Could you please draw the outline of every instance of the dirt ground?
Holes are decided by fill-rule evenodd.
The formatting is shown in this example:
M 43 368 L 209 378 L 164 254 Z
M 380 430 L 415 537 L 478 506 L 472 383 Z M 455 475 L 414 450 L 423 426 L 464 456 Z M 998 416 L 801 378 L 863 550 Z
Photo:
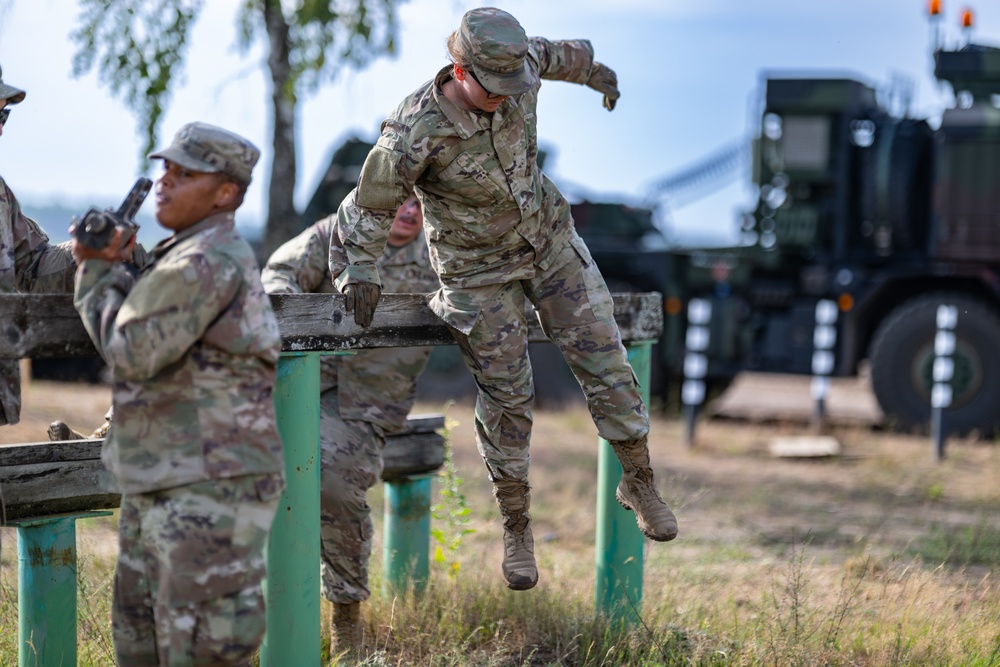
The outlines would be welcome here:
M 912 548 L 935 530 L 993 525 L 1000 502 L 1000 449 L 991 442 L 950 439 L 945 460 L 937 463 L 929 437 L 887 433 L 876 428 L 881 416 L 862 380 L 840 381 L 827 403 L 830 424 L 825 431 L 843 448 L 838 456 L 784 459 L 771 456 L 770 446 L 776 439 L 811 435 L 808 379 L 773 376 L 744 376 L 699 419 L 693 446 L 685 444 L 685 426 L 678 419 L 655 417 L 649 442 L 660 488 L 681 519 L 681 537 L 674 548 L 678 555 L 710 545 L 747 545 L 766 550 L 797 541 L 809 541 L 813 554 L 841 562 L 862 554 L 888 558 Z M 597 434 L 584 408 L 577 406 L 558 412 L 537 412 L 531 456 L 537 535 L 568 550 L 593 547 L 593 502 L 580 508 L 579 494 L 591 495 L 596 480 Z M 21 424 L 0 428 L 0 445 L 45 440 L 47 424 L 58 418 L 85 432 L 99 425 L 110 402 L 109 387 L 35 381 L 27 384 Z M 482 540 L 493 541 L 500 532 L 483 467 L 475 448 L 472 407 L 460 404 L 447 407 L 448 418 L 457 423 L 451 435 L 455 456 Z M 419 404 L 416 412 L 443 412 L 445 404 Z

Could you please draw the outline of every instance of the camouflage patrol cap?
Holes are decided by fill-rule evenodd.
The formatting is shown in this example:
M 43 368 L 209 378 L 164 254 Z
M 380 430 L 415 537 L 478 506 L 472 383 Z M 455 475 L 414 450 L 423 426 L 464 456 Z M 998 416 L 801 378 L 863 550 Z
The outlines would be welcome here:
M 23 100 L 26 96 L 26 92 L 22 90 L 6 84 L 3 82 L 2 75 L 2 68 L 0 68 L 0 100 L 6 99 L 9 105 L 17 104 Z
M 533 83 L 526 59 L 528 41 L 524 29 L 512 15 L 500 9 L 488 7 L 470 10 L 463 16 L 459 32 L 460 42 L 466 55 L 471 61 L 469 65 L 488 92 L 501 95 L 519 95 L 528 91 Z
M 148 159 L 162 159 L 169 160 L 190 171 L 209 173 L 224 173 L 245 184 L 250 184 L 252 170 L 260 155 L 259 149 L 248 140 L 223 128 L 200 122 L 193 122 L 185 125 L 176 133 L 170 146 L 165 149 L 150 154 Z

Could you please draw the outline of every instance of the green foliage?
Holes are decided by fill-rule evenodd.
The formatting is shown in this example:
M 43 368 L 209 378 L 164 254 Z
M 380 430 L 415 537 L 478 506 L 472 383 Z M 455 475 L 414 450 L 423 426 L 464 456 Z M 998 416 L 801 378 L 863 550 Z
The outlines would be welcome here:
M 974 526 L 934 525 L 926 536 L 915 545 L 915 553 L 925 562 L 931 564 L 945 564 L 962 567 L 975 565 L 993 568 L 1000 566 L 1000 528 L 996 527 L 995 517 L 984 514 Z
M 73 60 L 73 74 L 80 77 L 96 66 L 100 81 L 125 102 L 140 122 L 144 145 L 141 156 L 153 150 L 158 142 L 158 127 L 169 101 L 170 90 L 183 68 L 190 30 L 204 6 L 204 0 L 79 0 L 81 9 L 77 30 L 71 36 L 77 48 Z M 257 38 L 269 45 L 267 61 L 272 79 L 282 88 L 281 100 L 295 104 L 298 90 L 314 91 L 323 83 L 333 79 L 342 66 L 362 67 L 379 55 L 395 53 L 397 28 L 396 11 L 400 0 L 300 0 L 284 9 L 280 0 L 244 0 L 236 16 L 239 29 L 237 44 L 245 55 Z
M 257 39 L 283 31 L 286 35 L 286 51 L 290 86 L 284 93 L 286 99 L 292 100 L 297 90 L 315 91 L 322 83 L 332 80 L 344 64 L 360 68 L 382 54 L 394 54 L 396 49 L 396 5 L 404 0 L 301 0 L 293 11 L 281 11 L 279 0 L 244 0 L 236 20 L 240 29 L 238 46 L 245 54 Z
M 457 552 L 464 538 L 476 530 L 469 528 L 471 511 L 462 489 L 463 480 L 459 475 L 453 459 L 450 433 L 459 424 L 452 420 L 447 420 L 445 430 L 445 461 L 440 473 L 441 489 L 441 502 L 430 509 L 433 520 L 443 523 L 443 527 L 432 527 L 431 534 L 437 545 L 434 550 L 433 560 L 444 567 L 450 578 L 454 578 L 460 573 L 461 563 L 457 558 Z
M 73 58 L 73 75 L 80 76 L 91 70 L 96 62 L 100 81 L 109 87 L 113 94 L 121 98 L 140 121 L 145 142 L 140 154 L 141 164 L 145 166 L 144 156 L 155 149 L 157 129 L 169 99 L 170 86 L 182 64 L 187 45 L 188 31 L 203 6 L 203 0 L 80 0 L 81 10 L 78 28 L 70 35 L 77 48 Z

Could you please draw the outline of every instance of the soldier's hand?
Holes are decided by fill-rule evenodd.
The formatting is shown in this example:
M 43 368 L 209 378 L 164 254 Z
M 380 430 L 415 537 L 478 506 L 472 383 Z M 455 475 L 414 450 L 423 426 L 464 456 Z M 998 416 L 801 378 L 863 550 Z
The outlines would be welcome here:
M 355 323 L 363 327 L 368 327 L 372 322 L 375 310 L 381 294 L 381 287 L 373 283 L 350 283 L 343 288 L 346 299 L 345 305 L 347 313 L 354 312 Z
M 604 94 L 603 102 L 603 106 L 610 111 L 614 109 L 617 101 L 620 96 L 620 92 L 618 88 L 617 76 L 615 72 L 606 66 L 598 62 L 593 62 L 592 71 L 586 85 Z
M 102 249 L 95 249 L 85 245 L 78 240 L 73 233 L 73 228 L 71 225 L 70 232 L 72 237 L 71 254 L 78 263 L 88 259 L 102 259 L 111 262 L 116 262 L 123 261 L 118 254 L 121 252 L 121 241 L 122 229 L 116 229 L 110 243 Z M 129 254 L 134 248 L 134 242 L 129 249 Z M 125 247 L 129 247 L 128 243 Z

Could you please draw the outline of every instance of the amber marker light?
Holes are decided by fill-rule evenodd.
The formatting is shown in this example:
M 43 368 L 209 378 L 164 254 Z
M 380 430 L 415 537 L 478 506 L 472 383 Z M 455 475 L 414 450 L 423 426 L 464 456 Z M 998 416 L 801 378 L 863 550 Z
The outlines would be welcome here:
M 941 0 L 929 0 L 928 7 L 928 14 L 931 16 L 939 16 L 941 13 Z
M 664 312 L 671 317 L 680 314 L 682 307 L 682 303 L 681 299 L 675 296 L 669 296 L 664 301 Z
M 854 305 L 854 299 L 852 295 L 848 293 L 843 293 L 837 298 L 838 307 L 841 312 L 847 312 L 853 309 Z
M 973 13 L 971 9 L 964 9 L 961 16 L 961 24 L 962 28 L 967 29 L 972 28 L 974 23 L 974 17 Z

